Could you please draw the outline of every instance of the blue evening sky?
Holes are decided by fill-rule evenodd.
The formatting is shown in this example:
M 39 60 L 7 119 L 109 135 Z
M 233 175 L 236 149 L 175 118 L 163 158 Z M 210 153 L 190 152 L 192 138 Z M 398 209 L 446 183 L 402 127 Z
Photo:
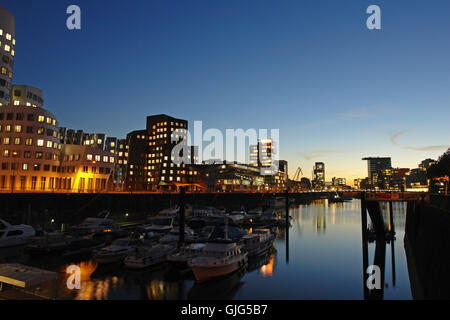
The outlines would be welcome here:
M 203 128 L 256 128 L 280 128 L 280 158 L 288 160 L 291 175 L 299 165 L 309 178 L 315 160 L 326 163 L 326 181 L 335 176 L 351 179 L 368 175 L 363 156 L 391 156 L 395 167 L 417 167 L 418 162 L 429 157 L 436 158 L 449 147 L 450 91 L 450 1 L 308 0 L 81 0 L 0 0 L 0 4 L 10 10 L 16 17 L 16 47 L 14 83 L 32 85 L 43 89 L 46 108 L 55 114 L 61 126 L 93 132 L 103 132 L 111 136 L 124 137 L 130 131 L 145 128 L 145 116 L 162 113 L 189 120 L 190 127 L 194 120 L 203 120 Z M 69 31 L 66 27 L 66 8 L 72 4 L 80 5 L 82 13 L 82 31 Z M 366 8 L 372 4 L 380 5 L 382 13 L 382 30 L 366 29 Z

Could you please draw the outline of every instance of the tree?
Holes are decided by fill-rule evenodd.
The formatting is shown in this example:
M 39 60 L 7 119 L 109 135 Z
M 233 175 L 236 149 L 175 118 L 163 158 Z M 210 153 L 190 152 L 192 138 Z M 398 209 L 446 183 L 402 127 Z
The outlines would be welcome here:
M 427 174 L 428 178 L 449 177 L 450 175 L 450 147 L 444 154 L 439 157 L 438 161 L 427 170 Z

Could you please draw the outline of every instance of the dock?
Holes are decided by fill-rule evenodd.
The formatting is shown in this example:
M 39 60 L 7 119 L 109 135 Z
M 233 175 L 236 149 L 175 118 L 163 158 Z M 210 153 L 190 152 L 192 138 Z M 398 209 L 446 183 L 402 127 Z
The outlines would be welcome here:
M 57 273 L 15 263 L 7 263 L 5 264 L 0 264 L 0 298 L 12 299 L 11 298 L 19 300 L 26 300 L 39 297 L 28 293 L 16 291 L 10 291 L 4 292 L 4 284 L 22 289 L 27 289 L 45 282 L 52 281 L 56 281 L 58 277 Z

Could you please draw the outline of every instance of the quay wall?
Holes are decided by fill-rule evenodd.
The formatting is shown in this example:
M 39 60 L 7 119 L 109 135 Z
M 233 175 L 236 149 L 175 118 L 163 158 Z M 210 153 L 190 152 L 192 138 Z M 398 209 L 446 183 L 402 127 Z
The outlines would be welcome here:
M 129 214 L 126 219 L 131 220 L 145 219 L 147 214 L 155 214 L 162 209 L 178 204 L 180 200 L 180 194 L 172 193 L 161 194 L 157 193 L 106 193 L 92 194 L 82 193 L 78 194 L 46 193 L 39 194 L 35 193 L 0 193 L 0 218 L 12 223 L 18 223 L 41 224 L 45 221 L 55 220 L 54 224 L 63 223 L 78 223 L 88 216 L 95 215 L 104 210 L 110 211 L 113 217 L 125 218 L 125 214 Z M 216 193 L 212 194 L 200 193 L 186 193 L 184 203 L 196 206 L 213 206 L 231 208 L 237 210 L 243 206 L 248 209 L 264 205 L 268 199 L 276 197 L 284 197 L 284 194 L 253 193 Z M 289 197 L 299 203 L 305 202 L 328 197 L 327 193 L 314 192 L 308 193 L 289 194 Z

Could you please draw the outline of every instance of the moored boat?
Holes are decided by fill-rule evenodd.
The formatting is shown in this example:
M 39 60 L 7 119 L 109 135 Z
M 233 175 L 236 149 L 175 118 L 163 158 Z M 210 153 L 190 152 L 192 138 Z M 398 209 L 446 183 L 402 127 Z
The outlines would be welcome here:
M 12 247 L 26 244 L 29 238 L 35 236 L 36 233 L 34 228 L 31 226 L 22 224 L 20 225 L 12 225 L 5 221 L 0 219 L 0 248 Z
M 176 247 L 171 245 L 157 244 L 152 246 L 143 246 L 137 247 L 125 258 L 124 263 L 125 267 L 135 269 L 140 269 L 153 266 L 167 261 L 167 256 L 174 252 L 176 249 Z
M 275 238 L 271 233 L 269 229 L 255 229 L 252 233 L 244 236 L 243 239 L 243 249 L 248 252 L 248 256 L 256 256 L 268 251 L 273 246 L 273 242 Z
M 204 247 L 200 256 L 193 259 L 188 262 L 188 265 L 192 270 L 197 281 L 201 282 L 227 275 L 245 266 L 247 262 L 247 252 L 242 252 L 242 246 L 235 243 L 236 242 L 219 242 L 209 243 Z
M 177 266 L 182 267 L 187 267 L 189 261 L 201 255 L 203 248 L 207 245 L 203 243 L 192 243 L 181 247 L 179 251 L 168 256 L 168 261 Z
M 115 263 L 119 263 L 123 262 L 126 257 L 137 247 L 143 245 L 143 240 L 133 237 L 128 237 L 115 240 L 111 245 L 93 251 L 93 257 L 95 261 L 102 264 Z

